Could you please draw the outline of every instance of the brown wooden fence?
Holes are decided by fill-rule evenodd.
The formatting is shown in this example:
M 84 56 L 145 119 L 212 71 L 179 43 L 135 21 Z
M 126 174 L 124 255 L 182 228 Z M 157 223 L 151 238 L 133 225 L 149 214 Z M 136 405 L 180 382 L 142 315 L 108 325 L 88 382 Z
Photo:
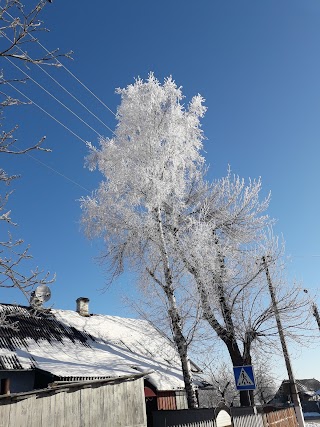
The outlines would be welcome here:
M 286 409 L 280 410 L 266 414 L 267 421 L 269 427 L 298 427 L 297 419 L 296 418 L 294 408 L 288 408 Z
M 233 426 L 236 427 L 298 427 L 298 425 L 295 414 L 294 408 L 288 408 L 286 409 L 278 410 L 273 412 L 265 413 L 267 414 L 262 413 L 246 415 L 234 416 L 233 419 Z

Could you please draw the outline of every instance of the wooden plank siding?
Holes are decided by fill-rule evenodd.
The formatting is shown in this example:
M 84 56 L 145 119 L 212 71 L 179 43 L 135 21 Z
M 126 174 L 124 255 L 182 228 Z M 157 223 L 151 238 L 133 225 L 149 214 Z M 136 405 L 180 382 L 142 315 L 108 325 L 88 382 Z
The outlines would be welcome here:
M 158 410 L 175 410 L 177 409 L 176 400 L 176 396 L 174 391 L 159 391 L 157 394 L 157 404 Z
M 176 400 L 176 409 L 179 410 L 184 409 L 188 409 L 188 405 L 186 391 L 182 390 L 180 390 L 175 392 Z
M 65 388 L 57 390 L 43 390 L 36 392 L 17 395 L 0 400 L 0 427 L 70 427 L 146 427 L 146 412 L 143 385 L 143 378 L 133 380 L 119 381 L 102 385 L 97 384 L 68 388 L 67 384 Z

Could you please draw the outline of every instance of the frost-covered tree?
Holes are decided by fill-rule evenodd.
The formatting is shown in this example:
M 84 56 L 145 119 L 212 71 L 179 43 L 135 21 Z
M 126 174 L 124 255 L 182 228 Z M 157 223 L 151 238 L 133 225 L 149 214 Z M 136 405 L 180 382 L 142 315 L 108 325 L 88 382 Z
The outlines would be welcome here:
M 238 366 L 251 363 L 252 351 L 255 344 L 275 345 L 277 333 L 262 257 L 266 258 L 271 274 L 278 274 L 281 255 L 276 239 L 272 234 L 272 222 L 266 213 L 269 203 L 269 196 L 261 200 L 261 180 L 251 181 L 247 184 L 243 180 L 228 173 L 226 177 L 209 183 L 204 180 L 204 161 L 200 154 L 203 137 L 199 121 L 205 111 L 202 99 L 198 94 L 185 109 L 181 104 L 182 96 L 181 90 L 169 77 L 162 86 L 152 73 L 146 81 L 139 79 L 132 85 L 117 91 L 121 96 L 121 103 L 117 113 L 118 122 L 113 139 L 101 139 L 99 148 L 90 147 L 88 164 L 91 169 L 98 168 L 105 178 L 94 194 L 82 200 L 83 222 L 88 237 L 103 237 L 106 247 L 104 259 L 109 265 L 112 278 L 121 274 L 127 265 L 139 272 L 139 281 L 148 290 L 148 283 L 152 283 L 164 298 L 173 333 L 173 338 L 180 356 L 190 408 L 195 406 L 195 396 L 188 354 L 189 339 L 185 329 L 192 324 L 185 319 L 189 313 L 198 321 L 200 304 L 203 318 L 227 348 L 233 365 Z M 300 299 L 300 292 L 293 287 L 285 288 L 281 274 L 275 283 L 279 311 L 288 334 L 293 334 L 296 327 L 303 326 L 306 301 Z M 241 405 L 250 405 L 250 400 L 247 392 L 240 392 Z
M 268 348 L 275 343 L 277 332 L 274 315 L 265 274 L 265 266 L 262 262 L 262 256 L 267 255 L 269 268 L 275 274 L 280 275 L 279 262 L 281 252 L 278 248 L 277 240 L 271 233 L 272 222 L 265 213 L 269 203 L 269 197 L 260 201 L 261 181 L 250 181 L 247 186 L 244 181 L 229 174 L 208 186 L 202 193 L 202 198 L 187 217 L 172 232 L 176 239 L 176 249 L 190 274 L 195 280 L 203 312 L 203 317 L 226 346 L 234 367 L 251 364 L 253 346 L 262 344 Z M 301 298 L 301 292 L 293 287 L 285 287 L 281 275 L 275 283 L 279 311 L 288 334 L 293 334 L 295 328 L 304 326 L 307 301 Z M 250 400 L 247 392 L 240 392 L 241 405 L 250 406 Z
M 182 103 L 183 96 L 181 90 L 171 78 L 167 78 L 162 85 L 151 73 L 147 80 L 137 79 L 135 83 L 117 91 L 121 96 L 121 103 L 117 112 L 118 123 L 112 139 L 100 139 L 100 149 L 90 146 L 91 152 L 88 158 L 88 164 L 91 169 L 98 168 L 104 178 L 96 192 L 91 196 L 82 200 L 83 222 L 87 235 L 91 237 L 98 236 L 103 237 L 106 245 L 106 259 L 112 269 L 112 274 L 117 276 L 122 273 L 125 264 L 130 265 L 139 272 L 141 276 L 156 284 L 166 298 L 173 334 L 173 339 L 180 357 L 187 395 L 189 407 L 197 407 L 194 384 L 188 356 L 188 342 L 184 333 L 182 320 L 177 301 L 179 282 L 183 280 L 182 263 L 175 255 L 174 244 L 170 230 L 188 208 L 188 197 L 194 185 L 201 176 L 203 160 L 200 154 L 203 136 L 200 126 L 200 119 L 205 113 L 202 96 L 196 95 L 185 109 Z
M 32 47 L 37 43 L 37 33 L 47 30 L 42 26 L 41 14 L 48 1 L 44 0 L 27 2 L 26 4 L 19 0 L 0 0 L 0 30 L 1 34 L 0 53 L 1 68 L 0 79 L 1 90 L 0 95 L 0 101 L 1 127 L 4 127 L 3 117 L 5 108 L 6 113 L 13 112 L 15 107 L 25 102 L 12 96 L 12 86 L 19 85 L 28 79 L 12 77 L 7 70 L 8 60 L 20 64 L 28 64 L 29 68 L 36 64 L 58 66 L 57 57 L 70 55 L 60 55 L 57 50 L 39 56 L 38 51 Z M 10 175 L 0 165 L 0 184 L 3 189 L 0 199 L 0 223 L 2 230 L 8 225 L 7 237 L 2 238 L 0 244 L 0 287 L 7 288 L 15 288 L 20 290 L 28 300 L 31 292 L 36 285 L 45 284 L 52 282 L 48 275 L 37 269 L 27 273 L 25 265 L 32 257 L 29 251 L 29 247 L 25 247 L 22 238 L 13 238 L 13 230 L 16 224 L 11 214 L 9 197 L 12 193 L 9 187 L 19 175 Z M 30 146 L 17 146 L 14 134 L 18 126 L 11 129 L 2 131 L 0 137 L 0 151 L 1 159 L 5 162 L 6 156 L 22 155 L 32 150 L 51 151 L 42 147 L 44 137 Z M 2 315 L 0 325 L 10 327 L 10 319 Z
M 210 385 L 206 388 L 199 390 L 199 402 L 201 407 L 216 408 L 221 402 L 229 406 L 238 406 L 239 402 L 238 393 L 234 384 L 234 378 L 232 370 L 229 365 L 224 362 L 220 363 L 213 361 L 206 369 L 209 375 L 209 381 Z

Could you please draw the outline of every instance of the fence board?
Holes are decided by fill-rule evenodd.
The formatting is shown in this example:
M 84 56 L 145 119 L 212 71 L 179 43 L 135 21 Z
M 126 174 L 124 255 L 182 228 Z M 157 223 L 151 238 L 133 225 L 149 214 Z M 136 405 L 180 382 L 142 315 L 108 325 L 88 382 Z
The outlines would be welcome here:
M 3 406 L 3 410 L 1 411 L 0 426 L 1 427 L 5 427 L 10 426 L 10 411 L 11 405 L 8 404 Z
M 39 412 L 40 426 L 54 426 L 53 419 L 54 409 L 53 409 L 50 396 L 44 396 L 46 397 L 39 398 L 38 401 Z
M 66 413 L 67 409 L 65 406 L 65 394 L 64 392 L 60 392 L 52 396 L 52 397 L 54 401 L 54 427 L 65 427 L 64 423 L 65 411 Z
M 270 427 L 298 427 L 298 425 L 294 409 L 292 408 L 288 408 L 286 409 L 280 410 L 266 414 L 267 419 L 269 426 Z
M 185 424 L 181 424 L 173 426 L 171 427 L 215 427 L 215 422 L 212 420 L 206 420 L 204 421 L 199 421 Z
M 1 399 L 0 406 L 0 427 L 64 427 L 68 426 L 87 427 L 146 427 L 146 415 L 143 385 L 143 378 L 130 381 L 116 382 L 98 386 L 95 384 L 91 387 L 68 388 L 68 386 L 57 392 L 47 390 L 39 392 L 23 394 L 13 397 L 8 397 L 10 404 Z M 20 398 L 24 400 L 15 400 Z
M 264 427 L 264 423 L 263 421 L 264 415 L 262 414 L 251 414 L 249 415 L 244 415 L 236 417 L 233 417 L 233 426 L 236 427 Z
M 279 410 L 265 414 L 255 414 L 235 416 L 233 418 L 233 426 L 236 427 L 299 427 L 296 419 L 295 412 L 293 408 L 288 408 L 286 409 Z

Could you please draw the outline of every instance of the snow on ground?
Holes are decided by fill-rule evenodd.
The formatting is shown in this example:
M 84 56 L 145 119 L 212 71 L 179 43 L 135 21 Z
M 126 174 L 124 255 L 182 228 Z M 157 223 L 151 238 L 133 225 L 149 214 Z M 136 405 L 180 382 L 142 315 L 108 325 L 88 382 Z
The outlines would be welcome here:
M 305 421 L 305 427 L 311 427 L 320 426 L 320 422 L 319 413 L 316 413 L 316 417 L 316 418 Z M 314 413 L 304 413 L 304 416 L 310 417 L 315 416 L 315 415 L 311 415 Z

